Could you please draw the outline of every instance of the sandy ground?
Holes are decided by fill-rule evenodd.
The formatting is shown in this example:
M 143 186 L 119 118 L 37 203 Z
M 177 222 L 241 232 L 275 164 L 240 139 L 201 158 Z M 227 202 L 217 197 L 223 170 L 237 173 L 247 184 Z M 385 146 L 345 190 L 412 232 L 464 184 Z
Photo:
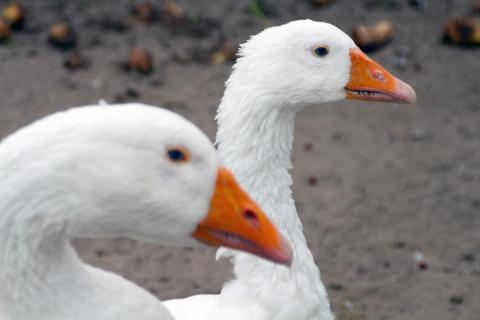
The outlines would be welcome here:
M 348 32 L 358 22 L 371 23 L 383 18 L 392 19 L 397 29 L 395 41 L 371 56 L 415 87 L 420 101 L 414 106 L 343 102 L 304 110 L 297 118 L 294 154 L 294 193 L 307 237 L 328 289 L 333 308 L 340 319 L 385 319 L 398 320 L 451 319 L 478 320 L 480 309 L 480 55 L 479 50 L 447 46 L 439 41 L 443 24 L 452 12 L 467 12 L 469 1 L 429 1 L 426 13 L 401 1 L 377 1 L 380 5 L 367 7 L 367 1 L 337 1 L 323 8 L 314 8 L 306 1 L 284 1 L 271 2 L 274 11 L 268 21 L 274 25 L 300 18 L 331 22 Z M 122 19 L 128 16 L 128 1 L 24 1 L 28 12 L 27 30 L 15 34 L 13 41 L 0 45 L 0 133 L 2 137 L 44 115 L 73 106 L 92 104 L 103 98 L 112 103 L 120 97 L 170 108 L 192 120 L 213 138 L 215 131 L 213 117 L 231 67 L 229 63 L 210 65 L 190 61 L 194 53 L 210 47 L 222 36 L 234 43 L 242 42 L 264 28 L 266 22 L 244 12 L 250 1 L 178 1 L 192 15 L 211 18 L 217 25 L 195 40 L 189 32 L 176 32 L 160 23 L 149 26 L 131 22 L 129 30 L 118 32 L 94 22 L 104 15 Z M 215 263 L 213 250 L 180 250 L 140 244 L 122 239 L 113 241 L 82 240 L 76 243 L 82 257 L 90 263 L 119 273 L 143 286 L 163 299 L 202 293 L 216 293 L 230 273 L 228 263 Z M 72 72 L 62 67 L 64 53 L 46 44 L 47 29 L 54 21 L 65 17 L 71 20 L 79 35 L 81 52 L 91 61 L 88 69 Z M 149 77 L 125 72 L 118 67 L 132 45 L 147 46 L 154 54 L 156 69 Z M 395 65 L 395 51 L 407 45 L 411 51 L 406 70 L 399 70 Z M 426 258 L 426 268 L 422 269 L 413 257 L 418 250 Z M 138 93 L 131 98 L 125 93 L 129 88 Z M 308 151 L 304 144 L 310 144 L 314 147 Z M 393 8 L 386 3 L 397 3 Z

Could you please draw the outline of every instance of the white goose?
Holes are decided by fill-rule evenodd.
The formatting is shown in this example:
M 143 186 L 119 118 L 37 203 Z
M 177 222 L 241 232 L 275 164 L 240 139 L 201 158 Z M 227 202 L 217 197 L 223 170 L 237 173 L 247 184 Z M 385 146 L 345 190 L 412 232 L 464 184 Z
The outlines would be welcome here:
M 73 109 L 52 115 L 16 132 L 0 144 L 0 320 L 149 320 L 172 319 L 169 313 L 156 298 L 141 288 L 117 275 L 86 265 L 78 257 L 68 241 L 72 237 L 103 238 L 125 236 L 142 241 L 178 246 L 194 244 L 193 237 L 208 244 L 219 245 L 223 244 L 248 251 L 288 265 L 292 257 L 290 250 L 274 227 L 240 187 L 226 169 L 220 168 L 215 150 L 205 135 L 188 121 L 169 111 L 142 105 L 125 105 L 104 107 L 93 106 Z
M 195 319 L 302 320 L 330 320 L 334 318 L 330 308 L 325 288 L 320 279 L 320 274 L 309 249 L 292 199 L 290 170 L 295 114 L 305 106 L 314 106 L 346 98 L 351 99 L 405 103 L 413 103 L 417 97 L 410 86 L 397 79 L 361 52 L 347 35 L 333 25 L 307 20 L 301 20 L 265 30 L 241 46 L 240 56 L 226 85 L 226 90 L 218 110 L 218 125 L 217 142 L 220 155 L 225 164 L 234 172 L 239 181 L 250 193 L 287 237 L 292 245 L 295 259 L 290 269 L 260 260 L 238 252 L 219 251 L 220 254 L 233 256 L 235 279 L 225 284 L 220 295 L 200 295 L 182 299 L 166 301 L 165 304 L 177 320 Z

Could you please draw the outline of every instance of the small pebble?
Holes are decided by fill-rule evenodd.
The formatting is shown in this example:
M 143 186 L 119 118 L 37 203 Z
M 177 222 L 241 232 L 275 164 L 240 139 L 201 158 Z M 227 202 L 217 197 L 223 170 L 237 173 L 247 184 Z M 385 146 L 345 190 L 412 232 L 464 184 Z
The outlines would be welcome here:
M 186 21 L 187 16 L 186 12 L 183 7 L 182 7 L 176 3 L 177 2 L 171 0 L 167 0 L 164 5 L 161 12 L 162 21 L 169 25 L 177 25 L 182 23 Z
M 416 262 L 419 269 L 420 270 L 426 270 L 428 269 L 428 265 L 426 260 L 424 256 L 421 252 L 417 251 L 415 251 L 414 254 L 414 259 Z
M 463 296 L 457 295 L 453 296 L 452 295 L 449 299 L 450 303 L 453 304 L 458 305 L 462 304 L 464 300 Z
M 427 270 L 428 268 L 428 264 L 424 261 L 423 261 L 418 264 L 418 268 L 421 270 Z
M 412 139 L 415 141 L 424 141 L 428 136 L 426 132 L 424 130 L 420 129 L 414 129 L 411 133 Z
M 352 32 L 352 38 L 357 45 L 363 50 L 367 52 L 370 52 L 375 50 L 389 42 L 394 36 L 394 27 L 392 22 L 388 20 L 382 20 L 372 25 L 364 25 L 362 24 L 355 26 Z
M 332 283 L 331 285 L 330 283 L 330 287 L 332 290 L 336 290 L 339 291 L 344 289 L 344 286 L 342 284 L 338 283 Z
M 72 27 L 69 23 L 65 22 L 58 22 L 53 25 L 50 29 L 48 39 L 51 44 L 56 47 L 63 49 L 67 49 L 72 48 L 76 46 L 76 34 Z
M 151 53 L 147 50 L 143 48 L 139 47 L 134 47 L 130 52 L 128 56 L 127 69 L 130 70 L 136 71 L 143 74 L 147 74 L 152 72 L 154 68 L 153 63 L 153 59 Z
M 474 17 L 466 16 L 458 16 L 449 19 L 444 29 L 444 40 L 445 40 L 454 44 L 468 46 L 476 46 L 480 45 L 480 19 Z
M 304 144 L 303 147 L 304 151 L 312 151 L 313 149 L 313 144 L 309 142 L 308 142 Z
M 19 30 L 23 28 L 25 23 L 25 16 L 23 8 L 20 3 L 20 1 L 16 0 L 18 1 L 13 1 L 6 5 L 4 9 L 2 10 L 1 15 L 10 25 L 10 27 L 14 30 Z
M 475 260 L 475 256 L 473 254 L 469 253 L 462 255 L 462 260 L 468 262 L 474 262 Z
M 308 183 L 310 186 L 314 186 L 317 185 L 318 181 L 317 177 L 313 176 L 310 176 L 308 179 Z

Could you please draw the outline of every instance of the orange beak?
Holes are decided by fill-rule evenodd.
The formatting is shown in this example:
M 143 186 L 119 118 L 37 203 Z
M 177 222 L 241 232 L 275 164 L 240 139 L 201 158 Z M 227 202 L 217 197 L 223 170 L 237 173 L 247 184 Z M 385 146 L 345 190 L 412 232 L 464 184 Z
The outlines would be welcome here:
M 220 168 L 218 171 L 216 184 L 209 212 L 205 219 L 198 224 L 196 231 L 192 234 L 195 238 L 209 245 L 218 246 L 224 246 L 248 252 L 278 263 L 290 266 L 292 261 L 293 255 L 291 248 L 287 242 L 262 211 L 239 185 L 231 173 L 226 168 Z
M 349 81 L 345 88 L 347 92 L 347 99 L 390 102 L 411 104 L 416 102 L 416 94 L 412 87 L 400 80 L 396 78 L 387 71 L 381 66 L 372 60 L 358 48 L 354 48 L 350 50 L 351 65 Z

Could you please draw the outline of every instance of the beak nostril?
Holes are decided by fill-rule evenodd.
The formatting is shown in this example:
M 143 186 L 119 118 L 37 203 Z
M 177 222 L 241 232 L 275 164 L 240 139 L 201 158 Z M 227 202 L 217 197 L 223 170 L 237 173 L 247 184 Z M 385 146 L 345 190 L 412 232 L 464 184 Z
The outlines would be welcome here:
M 373 78 L 380 81 L 385 81 L 385 78 L 383 74 L 380 70 L 375 70 L 372 74 Z
M 259 220 L 258 216 L 254 211 L 250 209 L 247 209 L 243 212 L 243 216 L 247 219 L 251 221 L 257 221 Z

